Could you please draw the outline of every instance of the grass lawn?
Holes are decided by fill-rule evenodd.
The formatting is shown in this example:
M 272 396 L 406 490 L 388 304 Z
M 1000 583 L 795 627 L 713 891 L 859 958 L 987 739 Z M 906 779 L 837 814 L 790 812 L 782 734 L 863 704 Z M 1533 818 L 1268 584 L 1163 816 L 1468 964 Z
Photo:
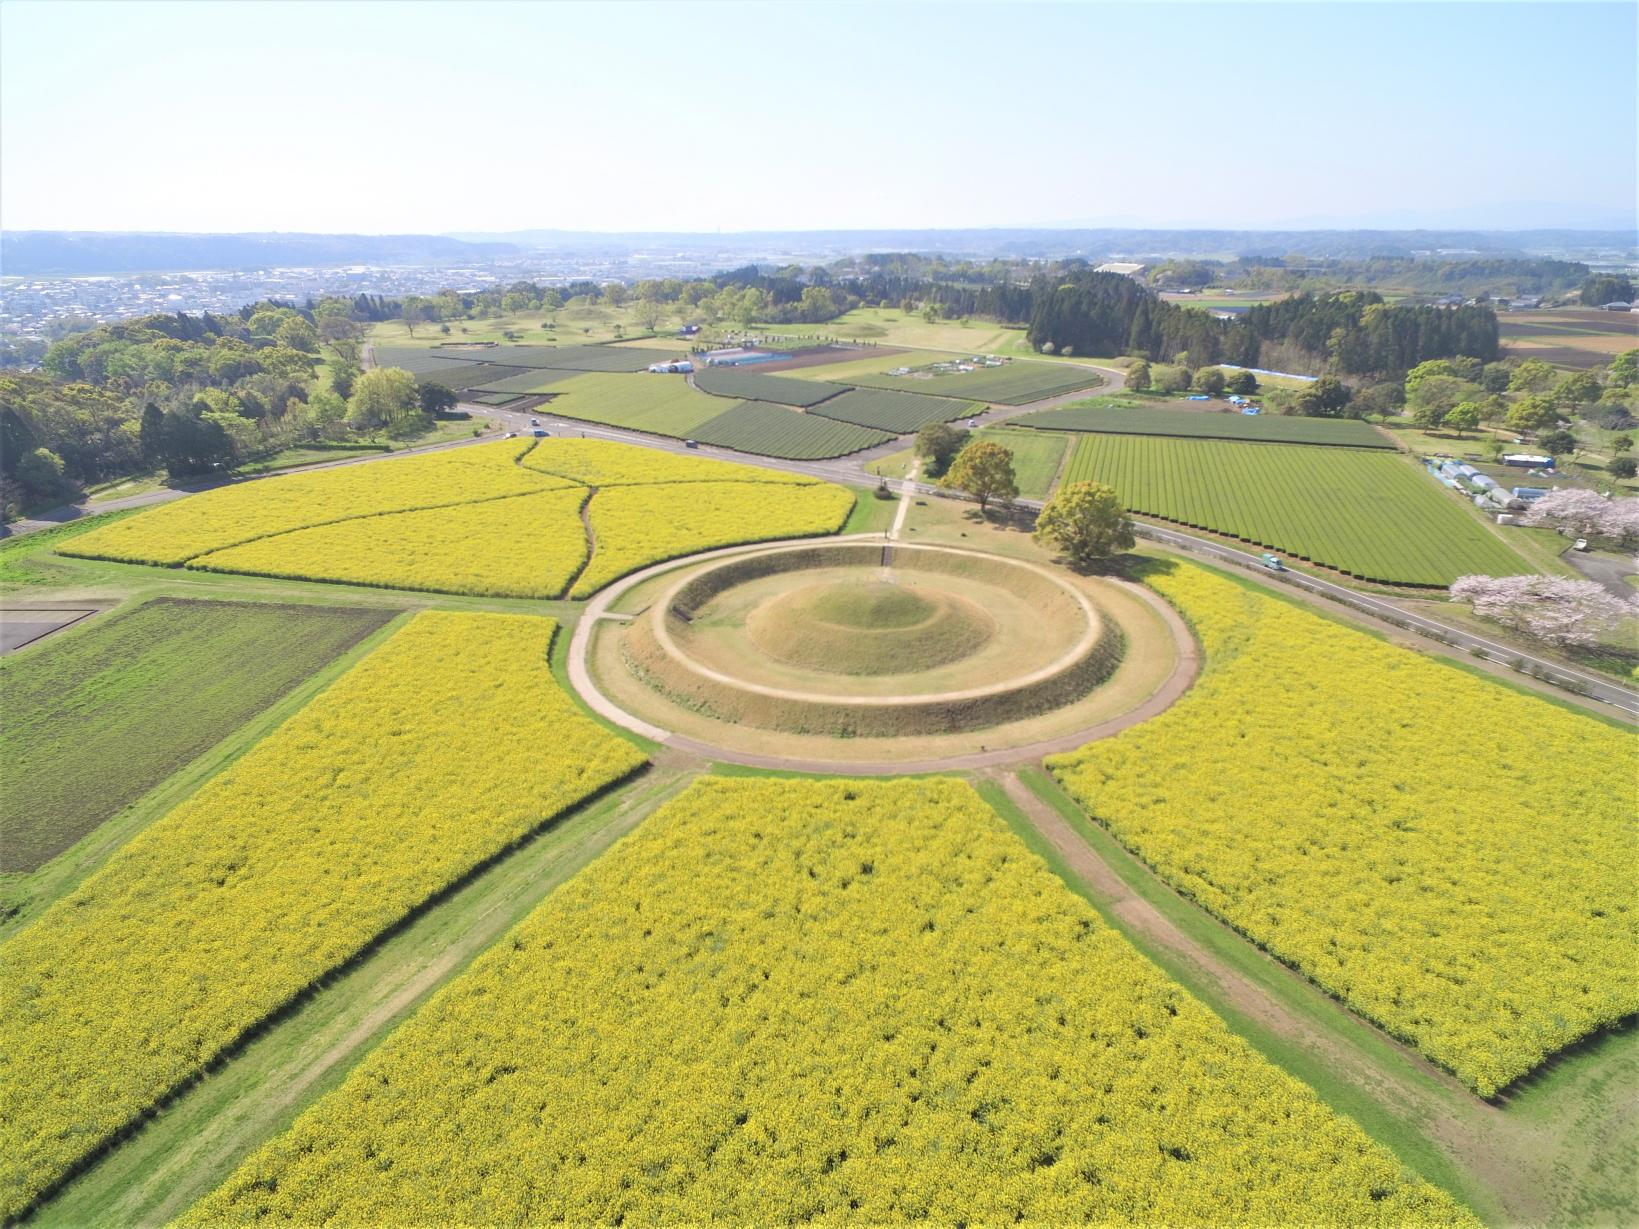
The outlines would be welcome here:
M 0 735 L 0 762 L 6 763 L 9 788 L 0 792 L 0 827 L 8 835 L 0 854 L 0 872 L 19 873 L 37 869 L 386 621 L 386 612 L 332 607 L 157 600 L 104 617 L 0 661 L 0 684 L 7 696 L 7 721 Z
M 957 352 L 967 355 L 997 353 L 1003 345 L 1024 334 L 1022 329 L 1003 326 L 993 321 L 974 319 L 965 324 L 959 320 L 925 321 L 920 315 L 893 308 L 860 307 L 817 328 L 842 341 L 870 341 L 885 345 Z M 799 330 L 805 326 L 761 326 L 772 332 Z
M 0 593 L 14 587 L 33 586 L 52 583 L 56 578 L 49 567 L 41 567 L 56 546 L 100 526 L 135 514 L 143 509 L 133 508 L 84 517 L 62 525 L 19 536 L 0 539 Z
M 694 429 L 728 409 L 726 401 L 695 390 L 680 376 L 596 372 L 584 374 L 549 386 L 554 398 L 543 409 L 551 414 L 678 438 L 687 438 Z
M 785 377 L 841 384 L 849 384 L 853 379 L 878 376 L 898 367 L 913 367 L 949 360 L 949 353 L 921 350 L 893 353 L 877 353 L 868 349 L 861 352 L 861 357 L 851 360 L 817 364 L 769 374 Z
M 1032 499 L 1045 499 L 1053 486 L 1069 443 L 1069 437 L 1055 433 L 1002 427 L 982 428 L 975 436 L 975 442 L 993 442 L 1006 448 L 1012 453 L 1016 480 L 1021 497 Z

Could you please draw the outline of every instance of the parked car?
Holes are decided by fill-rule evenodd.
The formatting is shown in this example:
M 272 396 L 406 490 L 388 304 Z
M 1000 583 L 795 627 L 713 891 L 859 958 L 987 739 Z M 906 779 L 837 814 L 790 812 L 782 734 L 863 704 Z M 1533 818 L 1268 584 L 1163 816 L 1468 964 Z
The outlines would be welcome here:
M 532 432 L 533 437 L 538 438 L 544 438 L 549 436 L 549 432 L 537 426 Z
M 1580 551 L 1587 551 L 1589 548 L 1589 544 L 1586 538 L 1577 538 L 1573 545 L 1573 549 Z

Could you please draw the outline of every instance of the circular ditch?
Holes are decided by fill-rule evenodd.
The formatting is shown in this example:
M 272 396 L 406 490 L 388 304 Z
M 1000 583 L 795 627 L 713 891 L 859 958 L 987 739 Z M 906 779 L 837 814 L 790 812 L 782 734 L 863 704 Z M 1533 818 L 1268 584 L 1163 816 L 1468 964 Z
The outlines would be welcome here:
M 687 570 L 622 631 L 619 659 L 629 673 L 665 702 L 725 725 L 807 736 L 878 739 L 910 738 L 985 730 L 1034 718 L 1080 700 L 1111 676 L 1121 662 L 1125 639 L 1119 623 L 1104 616 L 1083 590 L 1035 564 L 940 546 L 827 544 L 787 547 L 731 558 Z

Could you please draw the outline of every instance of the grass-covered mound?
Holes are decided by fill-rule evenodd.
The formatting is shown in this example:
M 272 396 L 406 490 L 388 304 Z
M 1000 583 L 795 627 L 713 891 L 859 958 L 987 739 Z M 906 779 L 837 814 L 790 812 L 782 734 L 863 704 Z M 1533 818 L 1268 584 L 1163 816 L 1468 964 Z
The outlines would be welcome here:
M 847 675 L 905 674 L 934 668 L 966 657 L 994 634 L 995 624 L 977 605 L 949 592 L 885 580 L 864 580 L 824 583 L 795 590 L 758 609 L 746 623 L 751 640 L 774 659 L 802 668 Z

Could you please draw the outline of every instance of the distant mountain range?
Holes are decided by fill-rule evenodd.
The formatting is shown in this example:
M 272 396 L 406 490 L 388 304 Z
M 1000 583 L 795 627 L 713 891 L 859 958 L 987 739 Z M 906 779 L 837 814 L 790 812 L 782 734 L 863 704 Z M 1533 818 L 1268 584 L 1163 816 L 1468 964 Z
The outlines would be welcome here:
M 0 233 L 0 274 L 20 276 L 98 274 L 173 271 L 260 269 L 273 266 L 422 265 L 480 264 L 521 252 L 517 246 L 502 242 L 470 242 L 447 236 L 409 235 L 335 235 L 270 233 L 228 234 L 15 231 Z
M 452 266 L 526 262 L 531 253 L 621 257 L 637 254 L 689 255 L 709 266 L 786 259 L 814 261 L 873 252 L 916 252 L 974 258 L 1134 257 L 1143 259 L 1267 255 L 1358 259 L 1373 256 L 1407 256 L 1420 252 L 1628 259 L 1639 253 L 1639 236 L 1630 230 L 1301 230 L 1242 230 L 1103 228 L 971 229 L 702 232 L 583 232 L 547 229 L 442 235 L 212 234 L 26 231 L 0 232 L 0 274 L 24 276 L 348 266 Z

